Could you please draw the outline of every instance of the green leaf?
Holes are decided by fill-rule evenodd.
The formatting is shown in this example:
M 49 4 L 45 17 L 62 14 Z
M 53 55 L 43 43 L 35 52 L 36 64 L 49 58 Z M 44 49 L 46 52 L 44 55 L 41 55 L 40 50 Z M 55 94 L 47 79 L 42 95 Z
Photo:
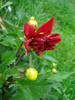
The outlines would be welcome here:
M 43 79 L 39 81 L 38 79 L 35 81 L 30 81 L 26 79 L 22 78 L 24 79 L 17 79 L 16 82 L 17 87 L 22 91 L 20 91 L 22 94 L 22 98 L 26 99 L 27 100 L 39 100 L 42 95 L 43 98 L 44 93 L 47 93 L 45 92 L 49 89 L 47 88 L 51 85 L 48 81 L 47 83 L 47 80 Z M 19 100 L 21 100 L 20 98 Z M 17 92 L 18 92 L 18 91 L 17 90 Z M 16 94 L 15 93 L 15 95 L 16 95 Z M 19 96 L 19 95 L 18 94 L 18 96 Z M 14 99 L 14 98 L 13 97 L 13 99 Z
M 4 37 L 3 39 L 4 40 L 0 42 L 0 44 L 1 44 L 5 46 L 13 47 L 13 44 L 16 48 L 16 42 L 15 38 L 11 36 L 6 36 L 8 37 Z
M 57 82 L 52 84 L 52 88 L 57 91 L 61 96 L 62 92 L 60 88 L 61 88 L 61 84 Z
M 8 79 L 8 77 L 13 76 L 14 78 L 18 77 L 20 73 L 18 72 L 20 71 L 16 70 L 18 69 L 13 66 L 12 68 L 8 68 L 6 76 L 6 79 Z
M 11 5 L 13 3 L 9 1 L 7 2 L 1 6 L 0 10 L 6 7 L 7 6 Z
M 75 74 L 75 72 L 67 72 L 61 73 L 63 72 L 59 73 L 59 71 L 57 74 L 53 75 L 49 78 L 48 78 L 50 82 L 50 80 L 53 81 L 60 82 L 67 79 L 68 78 L 74 74 Z
M 45 54 L 44 56 L 43 54 L 43 59 L 49 60 L 47 61 L 57 62 L 57 60 L 53 57 Z
M 8 65 L 13 63 L 15 60 L 15 51 L 5 51 L 7 52 L 3 53 L 2 57 L 2 61 L 4 61 L 7 65 L 8 63 Z

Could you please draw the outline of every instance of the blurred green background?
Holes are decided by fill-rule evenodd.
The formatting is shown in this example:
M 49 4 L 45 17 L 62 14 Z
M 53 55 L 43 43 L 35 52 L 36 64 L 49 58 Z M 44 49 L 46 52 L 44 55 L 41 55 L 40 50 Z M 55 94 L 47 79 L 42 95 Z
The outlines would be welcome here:
M 32 16 L 34 16 L 38 22 L 39 26 L 43 23 L 49 20 L 49 18 L 53 17 L 54 15 L 54 23 L 52 33 L 59 33 L 61 37 L 61 42 L 56 46 L 54 51 L 52 51 L 44 52 L 43 55 L 46 55 L 44 59 L 44 56 L 40 61 L 40 59 L 35 56 L 37 55 L 32 53 L 33 59 L 33 66 L 37 68 L 40 72 L 41 67 L 44 66 L 46 71 L 47 69 L 45 68 L 51 65 L 51 62 L 56 62 L 57 64 L 57 69 L 60 77 L 57 78 L 57 80 L 63 76 L 62 73 L 67 73 L 68 76 L 70 73 L 74 73 L 73 74 L 66 78 L 66 76 L 64 76 L 65 81 L 64 79 L 61 83 L 61 87 L 58 83 L 56 87 L 60 86 L 55 90 L 53 89 L 49 91 L 49 93 L 44 100 L 71 100 L 75 100 L 75 73 L 74 75 L 75 69 L 75 0 L 0 0 L 0 17 L 2 18 L 3 22 L 3 26 L 5 29 L 4 31 L 1 27 L 0 30 L 0 68 L 0 72 L 3 73 L 4 73 L 2 77 L 4 81 L 10 74 L 5 78 L 5 76 L 4 75 L 6 75 L 7 68 L 6 66 L 12 63 L 14 60 L 16 52 L 22 39 L 24 34 L 23 29 L 24 31 L 24 23 Z M 17 97 L 16 98 L 18 99 L 15 99 L 11 98 L 6 100 L 42 100 L 44 99 L 33 99 L 34 95 L 27 89 L 27 91 L 29 91 L 30 94 L 27 96 L 32 96 L 31 99 L 27 98 L 28 99 L 21 99 L 19 98 L 21 91 L 19 93 Z M 24 57 L 20 63 L 19 66 L 28 66 L 28 64 L 29 54 L 28 57 Z M 11 6 L 11 11 L 10 13 L 8 9 L 9 5 Z M 45 61 L 45 58 L 49 59 L 49 61 Z M 23 47 L 21 52 L 24 51 L 24 47 Z M 2 86 L 3 81 L 1 81 L 0 83 Z M 23 95 L 25 95 L 26 92 L 25 91 Z M 23 62 L 26 60 L 26 63 Z M 9 71 L 11 70 L 9 69 L 8 69 Z M 58 92 L 55 91 L 57 90 Z M 60 92 L 61 90 L 61 94 Z M 36 92 L 35 94 L 37 94 Z M 50 62 L 50 65 L 49 64 Z

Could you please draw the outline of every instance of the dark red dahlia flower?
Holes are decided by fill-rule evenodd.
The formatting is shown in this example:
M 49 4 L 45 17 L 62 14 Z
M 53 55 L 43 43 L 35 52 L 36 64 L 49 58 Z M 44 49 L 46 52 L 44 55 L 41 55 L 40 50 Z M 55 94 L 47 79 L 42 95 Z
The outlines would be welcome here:
M 25 45 L 26 50 L 25 54 L 27 54 L 29 50 L 30 51 L 32 49 L 39 55 L 41 55 L 42 52 L 46 50 L 53 50 L 55 45 L 62 40 L 60 38 L 59 36 L 61 35 L 57 34 L 52 34 L 51 36 L 51 33 L 53 25 L 54 17 L 52 18 L 47 22 L 40 26 L 40 27 L 36 32 L 34 28 L 34 27 L 30 25 L 27 23 L 24 24 L 24 31 L 26 38 L 26 42 L 24 42 L 24 47 Z
M 44 47 L 44 40 L 40 38 L 33 38 L 31 39 L 30 39 L 25 42 L 24 41 L 24 45 L 26 49 L 25 55 L 26 54 L 27 56 L 28 51 L 33 50 L 34 51 L 39 55 L 41 55 L 42 51 L 43 53 Z

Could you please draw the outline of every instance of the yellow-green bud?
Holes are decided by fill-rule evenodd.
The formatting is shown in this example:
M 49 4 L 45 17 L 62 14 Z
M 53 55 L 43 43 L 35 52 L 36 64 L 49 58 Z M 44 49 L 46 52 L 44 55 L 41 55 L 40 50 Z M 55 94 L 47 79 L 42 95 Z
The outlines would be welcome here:
M 55 75 L 57 71 L 56 72 L 56 68 L 53 68 L 52 71 Z
M 34 68 L 28 68 L 26 71 L 26 75 L 27 79 L 32 80 L 36 80 L 38 75 L 38 71 Z
M 33 16 L 32 16 L 29 21 L 28 24 L 33 26 L 35 30 L 36 30 L 38 26 L 37 23 L 37 22 Z

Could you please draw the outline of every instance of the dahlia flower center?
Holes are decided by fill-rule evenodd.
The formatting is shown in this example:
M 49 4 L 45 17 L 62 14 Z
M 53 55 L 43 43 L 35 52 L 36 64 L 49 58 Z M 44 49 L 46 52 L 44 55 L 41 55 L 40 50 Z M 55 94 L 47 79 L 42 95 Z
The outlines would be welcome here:
M 43 35 L 45 33 L 41 32 L 40 31 L 40 35 Z

